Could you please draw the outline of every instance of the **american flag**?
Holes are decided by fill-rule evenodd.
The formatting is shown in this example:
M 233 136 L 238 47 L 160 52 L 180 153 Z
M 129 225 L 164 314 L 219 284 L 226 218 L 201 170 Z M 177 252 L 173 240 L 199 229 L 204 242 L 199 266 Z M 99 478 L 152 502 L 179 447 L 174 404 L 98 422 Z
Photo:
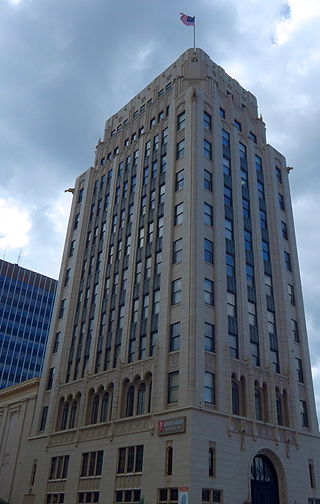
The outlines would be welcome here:
M 180 13 L 180 18 L 183 23 L 188 26 L 195 26 L 195 17 L 192 17 L 187 15 L 183 13 Z

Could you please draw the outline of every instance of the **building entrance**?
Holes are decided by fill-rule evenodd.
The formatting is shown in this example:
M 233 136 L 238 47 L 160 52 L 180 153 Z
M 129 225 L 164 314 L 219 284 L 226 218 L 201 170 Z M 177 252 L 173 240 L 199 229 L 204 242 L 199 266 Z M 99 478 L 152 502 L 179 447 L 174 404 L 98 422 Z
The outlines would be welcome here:
M 272 463 L 269 458 L 263 455 L 257 455 L 252 462 L 251 471 L 251 498 L 252 504 L 279 504 L 278 480 L 276 471 Z

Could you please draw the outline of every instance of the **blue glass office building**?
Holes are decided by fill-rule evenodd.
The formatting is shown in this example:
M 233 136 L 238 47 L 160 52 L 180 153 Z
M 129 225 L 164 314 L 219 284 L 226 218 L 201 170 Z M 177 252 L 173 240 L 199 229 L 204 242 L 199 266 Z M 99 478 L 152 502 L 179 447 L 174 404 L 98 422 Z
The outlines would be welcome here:
M 46 347 L 57 282 L 53 279 L 0 259 L 0 385 L 1 389 L 40 375 L 42 368 Z

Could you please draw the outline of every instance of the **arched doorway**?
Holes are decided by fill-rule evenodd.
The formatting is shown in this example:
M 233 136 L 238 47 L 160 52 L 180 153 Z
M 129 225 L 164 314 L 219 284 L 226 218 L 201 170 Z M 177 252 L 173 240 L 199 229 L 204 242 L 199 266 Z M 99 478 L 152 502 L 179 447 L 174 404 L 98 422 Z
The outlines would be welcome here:
M 279 504 L 279 500 L 278 479 L 276 471 L 273 464 L 269 458 L 259 453 L 253 460 L 251 467 L 251 498 L 252 504 Z

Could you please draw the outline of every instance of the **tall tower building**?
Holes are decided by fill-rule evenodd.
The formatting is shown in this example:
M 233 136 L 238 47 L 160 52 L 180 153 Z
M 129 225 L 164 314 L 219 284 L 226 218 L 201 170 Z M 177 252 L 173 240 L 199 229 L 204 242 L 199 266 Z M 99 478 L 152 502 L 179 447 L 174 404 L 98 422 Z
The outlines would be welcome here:
M 289 169 L 282 154 L 266 143 L 265 126 L 258 114 L 256 98 L 230 77 L 201 50 L 189 50 L 106 122 L 103 140 L 97 146 L 94 166 L 78 177 L 76 182 L 45 369 L 42 377 L 24 476 L 11 500 L 13 504 L 78 503 L 82 502 L 149 504 L 249 503 L 254 504 L 320 504 L 320 448 L 288 180 Z
M 40 376 L 44 359 L 57 283 L 57 281 L 53 279 L 0 259 L 0 389 L 5 388 L 32 378 Z

